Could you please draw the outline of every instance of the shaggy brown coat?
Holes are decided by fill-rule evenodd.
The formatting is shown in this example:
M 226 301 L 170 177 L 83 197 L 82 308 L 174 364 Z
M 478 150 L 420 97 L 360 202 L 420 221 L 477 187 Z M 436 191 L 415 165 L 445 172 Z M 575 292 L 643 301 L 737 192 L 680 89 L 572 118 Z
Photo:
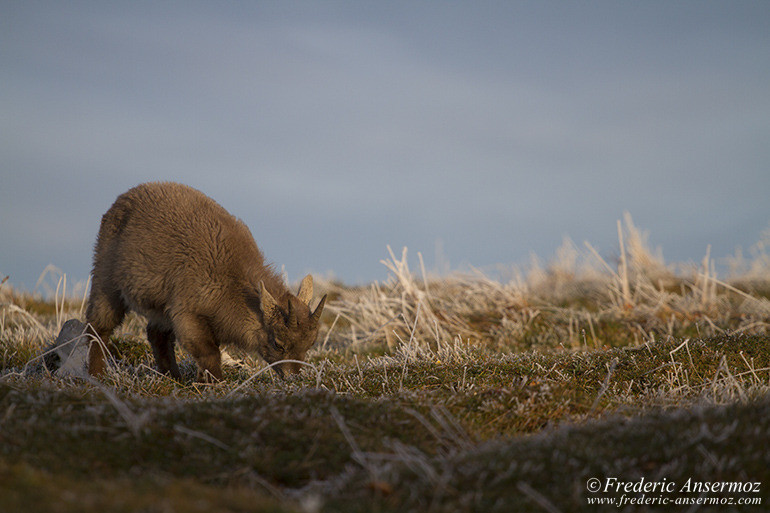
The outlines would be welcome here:
M 302 360 L 316 338 L 326 295 L 312 313 L 308 307 L 313 295 L 312 276 L 305 277 L 296 296 L 291 294 L 273 268 L 267 265 L 247 226 L 214 201 L 195 189 L 177 183 L 146 183 L 138 186 L 119 196 L 102 218 L 95 249 L 91 291 L 86 315 L 93 332 L 105 342 L 129 310 L 143 315 L 148 319 L 147 333 L 159 370 L 176 378 L 181 377 L 174 353 L 175 340 L 196 359 L 199 379 L 222 379 L 220 346 L 231 346 L 259 354 L 268 364 L 287 359 Z M 105 370 L 104 345 L 94 343 L 89 353 L 89 373 L 97 376 Z M 281 375 L 299 370 L 301 364 L 286 362 L 272 367 Z

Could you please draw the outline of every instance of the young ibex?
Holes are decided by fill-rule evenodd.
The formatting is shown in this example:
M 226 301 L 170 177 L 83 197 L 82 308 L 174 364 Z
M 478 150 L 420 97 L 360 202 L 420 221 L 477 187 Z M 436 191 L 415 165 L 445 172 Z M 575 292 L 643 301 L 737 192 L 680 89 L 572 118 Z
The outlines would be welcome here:
M 103 216 L 95 248 L 91 289 L 86 316 L 93 332 L 105 342 L 129 310 L 142 314 L 148 319 L 147 333 L 159 370 L 176 378 L 181 377 L 174 353 L 175 340 L 194 358 L 198 366 L 198 379 L 222 379 L 220 346 L 231 346 L 258 354 L 268 363 L 284 360 L 302 360 L 317 337 L 319 321 L 326 299 L 325 295 L 313 312 L 309 306 L 314 293 L 310 274 L 303 279 L 296 296 L 290 293 L 277 273 L 267 265 L 247 226 L 211 199 L 195 189 L 176 183 L 147 183 L 136 187 L 121 195 Z M 89 373 L 98 376 L 105 370 L 104 345 L 93 343 L 89 352 Z M 280 374 L 300 371 L 300 363 L 284 362 L 272 367 Z

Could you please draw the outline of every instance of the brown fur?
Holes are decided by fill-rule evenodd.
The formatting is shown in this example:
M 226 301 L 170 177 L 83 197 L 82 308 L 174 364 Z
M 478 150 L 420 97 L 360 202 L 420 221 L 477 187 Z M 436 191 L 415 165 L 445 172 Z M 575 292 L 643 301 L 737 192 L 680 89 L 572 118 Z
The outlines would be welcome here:
M 174 354 L 175 340 L 197 361 L 200 379 L 222 379 L 220 346 L 231 346 L 257 353 L 268 363 L 286 359 L 302 360 L 317 337 L 318 323 L 326 295 L 313 312 L 308 308 L 313 295 L 312 276 L 306 276 L 296 296 L 290 293 L 277 273 L 267 265 L 248 228 L 214 201 L 197 190 L 176 183 L 146 183 L 121 194 L 103 217 L 96 244 L 87 318 L 93 332 L 105 341 L 130 310 L 144 315 L 148 319 L 147 335 L 160 371 L 181 378 Z M 104 370 L 104 352 L 99 344 L 92 344 L 89 356 L 89 373 L 99 376 Z M 286 372 L 299 372 L 300 364 L 285 362 L 272 367 L 282 376 Z

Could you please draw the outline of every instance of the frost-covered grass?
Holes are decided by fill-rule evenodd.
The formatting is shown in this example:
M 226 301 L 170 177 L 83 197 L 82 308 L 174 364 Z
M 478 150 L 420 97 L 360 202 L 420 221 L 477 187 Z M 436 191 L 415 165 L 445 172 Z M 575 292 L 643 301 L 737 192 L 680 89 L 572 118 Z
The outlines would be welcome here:
M 111 339 L 115 365 L 102 382 L 57 376 L 43 366 L 44 354 L 66 318 L 83 318 L 82 295 L 66 300 L 62 281 L 55 301 L 46 301 L 0 285 L 0 511 L 588 511 L 588 478 L 762 482 L 762 498 L 770 491 L 770 453 L 766 448 L 770 427 L 770 260 L 759 243 L 748 260 L 738 254 L 732 261 L 733 277 L 718 279 L 708 255 L 698 266 L 669 266 L 647 248 L 645 238 L 627 218 L 619 227 L 619 258 L 610 264 L 588 245 L 582 251 L 567 241 L 552 262 L 498 273 L 494 278 L 478 272 L 438 277 L 410 270 L 406 251 L 384 261 L 392 276 L 388 282 L 354 289 L 330 282 L 315 285 L 332 298 L 324 314 L 322 332 L 302 374 L 282 382 L 256 358 L 238 354 L 220 384 L 194 384 L 195 367 L 181 351 L 183 383 L 156 373 L 140 317 L 131 317 Z

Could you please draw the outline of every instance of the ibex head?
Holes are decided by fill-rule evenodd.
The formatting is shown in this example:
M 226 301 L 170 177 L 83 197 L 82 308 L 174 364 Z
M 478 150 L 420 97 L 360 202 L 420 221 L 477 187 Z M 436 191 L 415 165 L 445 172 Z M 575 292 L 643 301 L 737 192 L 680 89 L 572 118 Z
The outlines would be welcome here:
M 326 294 L 322 297 L 317 307 L 311 312 L 309 305 L 313 296 L 313 281 L 311 275 L 307 275 L 302 281 L 298 292 L 296 296 L 289 294 L 286 308 L 279 304 L 261 282 L 259 291 L 260 307 L 266 336 L 261 337 L 258 350 L 263 359 L 269 364 L 282 360 L 295 360 L 304 361 L 306 354 L 317 338 L 319 322 L 326 300 Z M 295 362 L 286 362 L 278 364 L 273 367 L 282 378 L 285 373 L 298 373 L 302 365 Z

